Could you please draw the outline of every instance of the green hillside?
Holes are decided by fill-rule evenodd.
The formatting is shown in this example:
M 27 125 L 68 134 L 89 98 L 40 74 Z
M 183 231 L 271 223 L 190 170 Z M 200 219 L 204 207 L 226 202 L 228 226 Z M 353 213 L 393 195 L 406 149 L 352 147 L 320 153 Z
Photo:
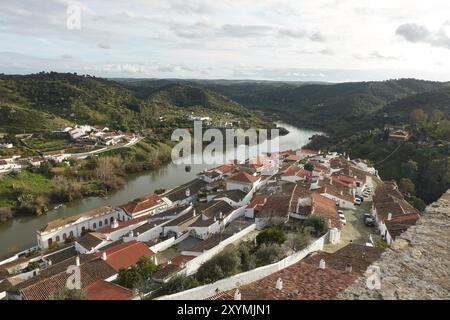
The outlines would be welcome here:
M 210 90 L 190 87 L 185 85 L 162 87 L 153 90 L 146 88 L 130 89 L 116 82 L 89 76 L 80 76 L 75 74 L 50 72 L 23 76 L 19 75 L 0 75 L 0 132 L 20 133 L 27 132 L 43 132 L 58 128 L 65 124 L 77 123 L 102 124 L 115 129 L 138 131 L 147 128 L 155 128 L 161 125 L 159 120 L 160 116 L 186 118 L 189 113 L 198 110 L 211 115 L 220 112 L 228 112 L 234 117 L 242 119 L 250 119 L 252 123 L 261 125 L 263 123 L 256 115 L 232 100 Z

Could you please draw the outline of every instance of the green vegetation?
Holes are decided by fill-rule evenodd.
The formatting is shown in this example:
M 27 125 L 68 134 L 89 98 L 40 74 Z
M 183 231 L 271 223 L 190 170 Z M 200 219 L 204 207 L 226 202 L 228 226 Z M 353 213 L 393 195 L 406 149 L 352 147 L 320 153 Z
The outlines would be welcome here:
M 249 111 L 229 98 L 211 90 L 184 85 L 172 85 L 156 88 L 149 88 L 141 84 L 125 86 L 116 82 L 90 76 L 82 76 L 68 73 L 41 73 L 23 76 L 15 75 L 0 75 L 0 132 L 21 133 L 49 132 L 66 124 L 95 124 L 106 125 L 111 129 L 146 133 L 165 139 L 170 139 L 170 134 L 176 127 L 189 127 L 193 124 L 186 118 L 193 112 L 208 116 L 215 120 L 240 120 L 243 127 L 252 126 L 262 127 L 269 124 L 253 112 Z
M 139 259 L 137 263 L 128 269 L 123 268 L 119 270 L 118 277 L 116 283 L 126 288 L 133 289 L 141 285 L 148 280 L 151 276 L 157 269 L 157 267 L 153 261 L 153 258 L 144 256 Z
M 53 294 L 49 297 L 49 300 L 88 300 L 88 298 L 82 289 L 71 289 L 65 288 Z
M 309 226 L 313 228 L 316 237 L 320 237 L 326 233 L 328 229 L 326 221 L 321 217 L 315 216 L 311 216 L 306 220 L 305 221 L 305 226 Z
M 275 243 L 276 244 L 283 244 L 286 240 L 286 236 L 283 230 L 279 228 L 277 228 L 269 227 L 257 235 L 256 240 L 258 245 Z

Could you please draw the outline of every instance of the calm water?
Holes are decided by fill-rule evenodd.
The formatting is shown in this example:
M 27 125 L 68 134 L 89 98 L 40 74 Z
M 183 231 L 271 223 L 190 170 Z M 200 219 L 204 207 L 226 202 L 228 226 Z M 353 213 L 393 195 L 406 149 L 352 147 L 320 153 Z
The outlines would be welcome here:
M 105 205 L 119 205 L 127 202 L 140 196 L 151 193 L 155 190 L 161 188 L 169 189 L 186 182 L 196 177 L 196 173 L 215 166 L 210 164 L 197 165 L 193 165 L 190 172 L 185 172 L 185 165 L 176 165 L 172 163 L 160 169 L 149 173 L 132 176 L 128 178 L 127 183 L 122 189 L 110 194 L 107 199 L 95 197 L 87 198 L 73 202 L 65 206 L 55 210 L 49 211 L 47 214 L 40 217 L 24 217 L 10 220 L 4 223 L 0 224 L 0 257 L 5 257 L 13 253 L 27 248 L 36 245 L 36 237 L 35 232 L 42 227 L 49 221 L 59 218 L 73 215 Z M 289 130 L 289 134 L 280 138 L 279 145 L 280 150 L 292 149 L 300 147 L 307 143 L 309 138 L 318 132 L 310 130 L 302 129 L 280 122 L 279 125 Z M 262 146 L 254 146 L 255 149 Z

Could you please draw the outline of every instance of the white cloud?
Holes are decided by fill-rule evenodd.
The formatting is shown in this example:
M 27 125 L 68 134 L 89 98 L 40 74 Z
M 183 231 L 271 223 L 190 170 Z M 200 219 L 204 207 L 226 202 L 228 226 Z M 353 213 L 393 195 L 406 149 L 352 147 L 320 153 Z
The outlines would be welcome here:
M 3 52 L 17 53 L 20 57 L 13 67 L 23 73 L 41 70 L 89 71 L 100 75 L 126 75 L 188 77 L 264 77 L 279 79 L 321 74 L 335 81 L 340 76 L 342 80 L 387 77 L 386 70 L 393 70 L 393 75 L 424 77 L 445 80 L 450 71 L 450 65 L 437 65 L 435 61 L 447 61 L 450 44 L 448 16 L 450 4 L 447 0 L 435 0 L 432 4 L 419 0 L 361 0 L 357 2 L 350 0 L 227 0 L 221 1 L 199 0 L 134 0 L 126 1 L 78 0 L 24 0 L 1 3 L 0 11 L 0 38 Z M 67 7 L 71 2 L 81 5 L 81 30 L 66 29 Z M 13 69 L 3 63 L 2 72 Z

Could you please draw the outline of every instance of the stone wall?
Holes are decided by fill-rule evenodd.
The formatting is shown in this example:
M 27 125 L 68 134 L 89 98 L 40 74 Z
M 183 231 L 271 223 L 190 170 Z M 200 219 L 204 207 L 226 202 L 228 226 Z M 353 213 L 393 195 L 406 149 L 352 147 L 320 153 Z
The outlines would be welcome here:
M 376 289 L 369 289 L 366 283 L 370 275 L 368 273 L 338 295 L 337 299 L 450 299 L 450 189 L 436 202 L 428 206 L 424 214 L 415 226 L 411 227 L 401 235 L 373 266 L 378 266 L 380 270 L 380 286 Z

